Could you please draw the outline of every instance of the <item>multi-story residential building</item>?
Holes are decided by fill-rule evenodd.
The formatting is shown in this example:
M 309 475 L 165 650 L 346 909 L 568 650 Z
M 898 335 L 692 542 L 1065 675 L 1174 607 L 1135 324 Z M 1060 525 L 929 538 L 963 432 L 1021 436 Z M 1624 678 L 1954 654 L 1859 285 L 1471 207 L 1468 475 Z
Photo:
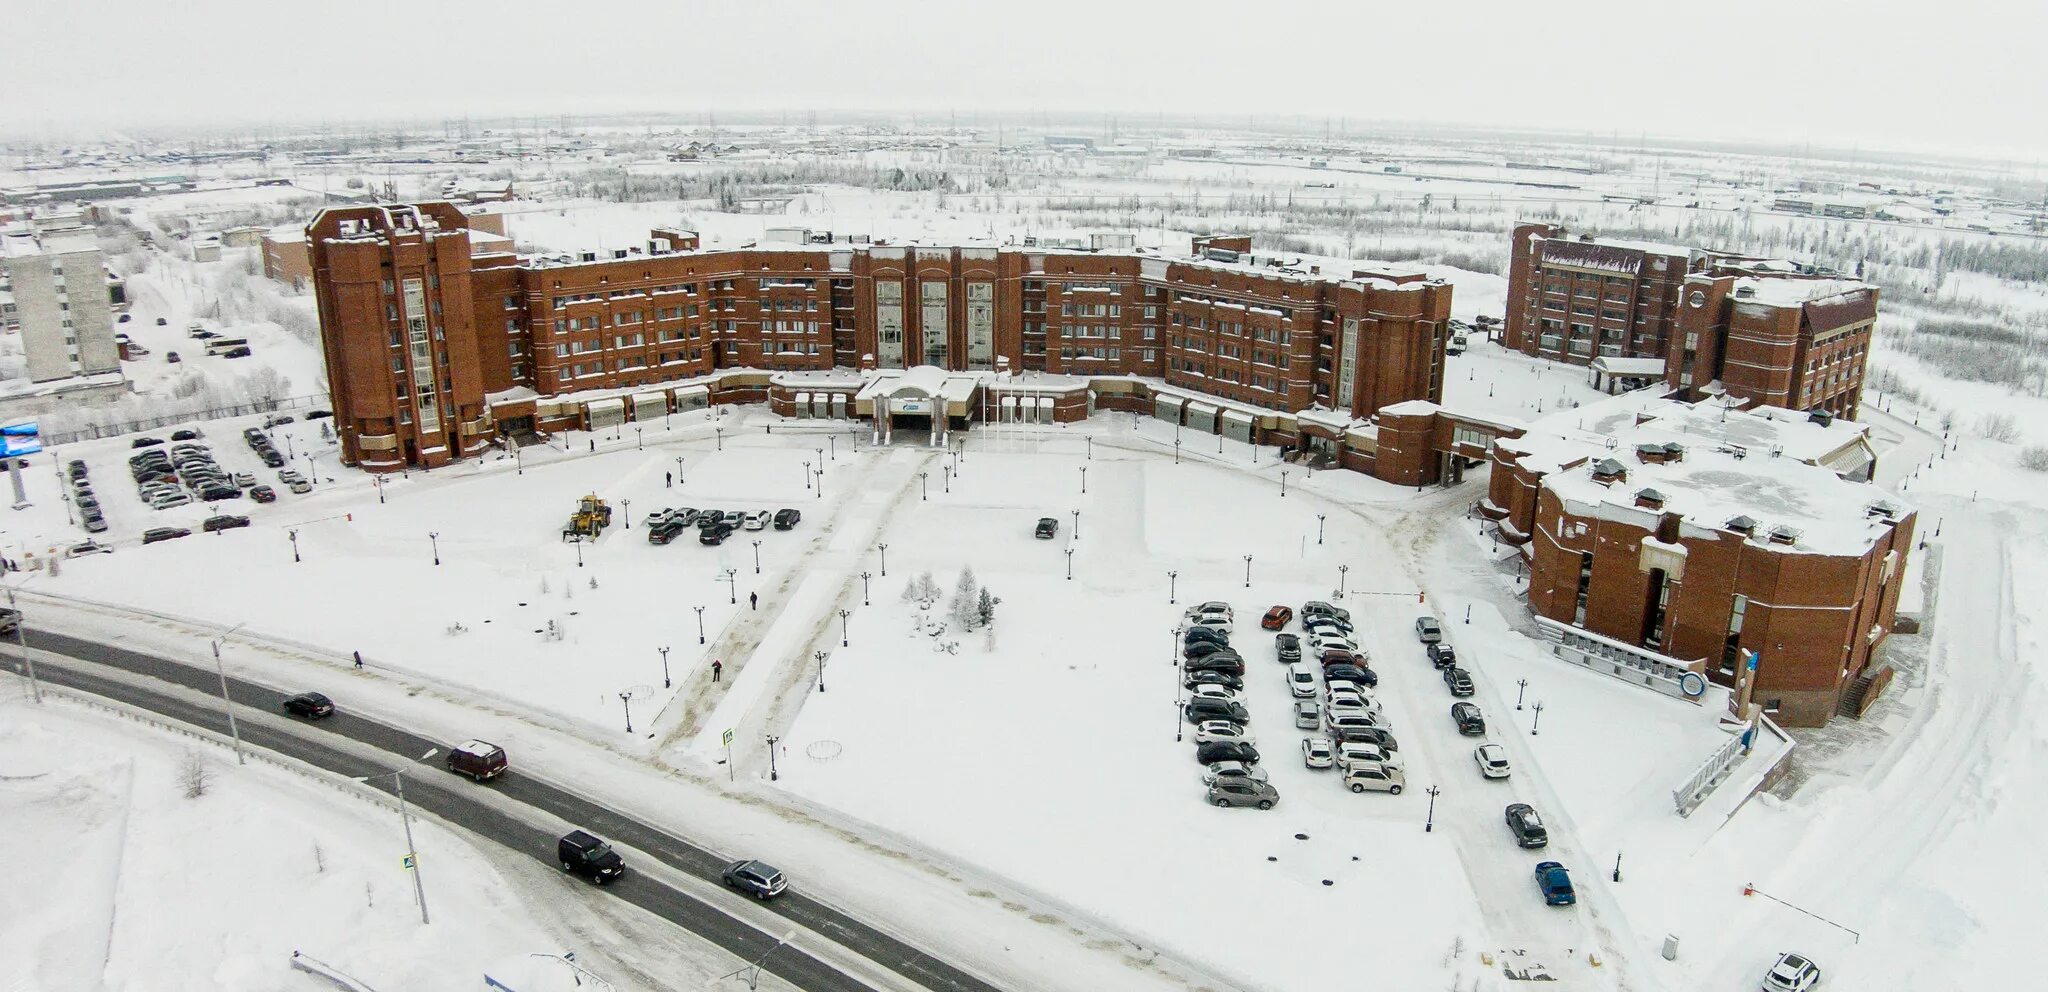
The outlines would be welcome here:
M 0 260 L 14 304 L 14 318 L 22 334 L 28 377 L 38 383 L 120 371 L 119 354 L 114 338 L 113 293 L 101 251 L 91 229 L 79 227 L 29 229 L 0 238 Z
M 1689 398 L 1724 393 L 1759 404 L 1814 410 L 1853 419 L 1857 412 L 1869 341 L 1876 318 L 1878 290 L 1862 282 L 1806 272 L 1793 263 L 1656 243 L 1568 235 L 1555 225 L 1524 224 L 1514 231 L 1508 284 L 1505 345 L 1531 355 L 1594 367 L 1595 372 L 1634 382 L 1659 379 Z
M 1531 425 L 1525 434 L 1494 441 L 1489 495 L 1479 508 L 1495 522 L 1500 540 L 1524 547 L 1530 610 L 1542 616 L 1688 663 L 1708 679 L 1736 688 L 1781 723 L 1823 725 L 1845 702 L 1862 703 L 1883 640 L 1892 628 L 1916 520 L 1915 511 L 1868 482 L 1875 459 L 1865 427 L 1816 413 L 1747 406 L 1726 396 L 1691 404 L 1638 392 Z
M 704 250 L 691 232 L 655 230 L 644 248 L 527 257 L 479 248 L 460 210 L 447 203 L 326 209 L 307 227 L 307 244 L 345 459 L 373 470 L 436 464 L 474 453 L 499 434 L 537 427 L 591 426 L 598 417 L 563 398 L 604 397 L 603 417 L 652 404 L 668 411 L 679 401 L 664 386 L 738 368 L 784 374 L 928 366 L 964 373 L 1040 373 L 1105 381 L 1138 378 L 1240 407 L 1282 411 L 1324 406 L 1361 418 L 1392 402 L 1440 399 L 1451 287 L 1416 273 L 1254 256 L 1248 238 L 1204 238 L 1193 256 L 1167 256 L 1111 239 L 1109 248 L 793 243 Z

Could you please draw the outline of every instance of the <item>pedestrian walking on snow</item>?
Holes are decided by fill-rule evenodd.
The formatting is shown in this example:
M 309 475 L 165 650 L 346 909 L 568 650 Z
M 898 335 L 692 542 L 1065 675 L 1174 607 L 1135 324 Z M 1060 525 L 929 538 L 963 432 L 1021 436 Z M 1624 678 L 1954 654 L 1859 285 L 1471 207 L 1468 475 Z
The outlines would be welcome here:
M 722 661 L 714 659 L 711 667 L 714 683 L 720 682 L 722 671 Z
M 750 608 L 758 611 L 758 594 L 754 593 L 750 593 Z
M 672 488 L 673 484 L 673 472 L 665 472 L 666 488 Z
M 362 670 L 364 666 L 363 658 L 359 650 L 353 652 L 354 665 L 355 669 Z

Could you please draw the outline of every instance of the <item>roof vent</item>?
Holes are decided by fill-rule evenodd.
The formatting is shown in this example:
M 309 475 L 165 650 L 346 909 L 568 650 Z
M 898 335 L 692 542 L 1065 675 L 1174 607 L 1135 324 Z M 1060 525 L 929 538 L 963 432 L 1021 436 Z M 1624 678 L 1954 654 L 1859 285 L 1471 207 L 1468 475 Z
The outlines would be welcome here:
M 1677 441 L 1671 441 L 1663 444 L 1664 459 L 1668 462 L 1679 462 L 1683 460 L 1685 447 Z
M 1662 509 L 1666 498 L 1662 493 L 1653 488 L 1645 488 L 1635 493 L 1635 506 L 1653 509 Z
M 1727 530 L 1753 536 L 1758 522 L 1746 515 L 1739 515 L 1728 520 L 1724 525 Z
M 1825 427 L 1832 425 L 1833 415 L 1824 410 L 1816 409 L 1809 412 L 1808 418 L 1810 422 Z
M 1636 445 L 1635 452 L 1640 462 L 1660 464 L 1666 461 L 1666 454 L 1663 445 L 1652 443 Z
M 1866 509 L 1867 516 L 1880 517 L 1889 522 L 1896 521 L 1900 511 L 1899 507 L 1887 501 L 1879 500 L 1868 505 Z
M 1604 484 L 1608 484 L 1625 479 L 1626 475 L 1626 469 L 1621 463 L 1611 458 L 1603 458 L 1592 465 L 1592 476 L 1595 481 Z
M 1794 527 L 1781 525 L 1772 528 L 1769 533 L 1769 541 L 1774 544 L 1789 545 L 1795 545 L 1802 532 Z

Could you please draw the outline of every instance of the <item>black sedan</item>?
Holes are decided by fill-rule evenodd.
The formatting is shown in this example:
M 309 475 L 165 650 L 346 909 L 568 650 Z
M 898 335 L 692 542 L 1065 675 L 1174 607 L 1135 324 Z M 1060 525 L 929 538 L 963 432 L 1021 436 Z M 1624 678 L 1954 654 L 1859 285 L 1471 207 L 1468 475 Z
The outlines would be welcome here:
M 281 704 L 287 713 L 309 719 L 321 719 L 331 715 L 336 710 L 330 699 L 322 694 L 315 692 L 306 692 L 288 698 Z
M 1207 765 L 1222 761 L 1236 761 L 1248 764 L 1257 764 L 1261 758 L 1253 744 L 1240 741 L 1213 741 L 1206 743 L 1198 744 L 1196 750 L 1196 758 L 1199 763 Z
M 1225 720 L 1242 725 L 1248 724 L 1250 720 L 1248 709 L 1239 703 L 1215 698 L 1198 696 L 1187 700 L 1183 712 L 1188 722 L 1197 723 L 1212 720 Z
M 1191 689 L 1201 685 L 1220 685 L 1240 692 L 1243 688 L 1243 678 L 1223 671 L 1198 670 L 1187 673 L 1184 684 L 1186 688 Z

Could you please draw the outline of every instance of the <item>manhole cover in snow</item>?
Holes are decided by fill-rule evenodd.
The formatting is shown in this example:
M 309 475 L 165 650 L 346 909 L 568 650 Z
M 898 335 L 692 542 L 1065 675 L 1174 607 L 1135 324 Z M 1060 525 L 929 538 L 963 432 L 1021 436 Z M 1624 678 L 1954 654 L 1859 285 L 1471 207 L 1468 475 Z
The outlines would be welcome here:
M 1305 840 L 1309 839 L 1309 835 L 1305 833 L 1297 833 L 1293 835 L 1296 840 Z

